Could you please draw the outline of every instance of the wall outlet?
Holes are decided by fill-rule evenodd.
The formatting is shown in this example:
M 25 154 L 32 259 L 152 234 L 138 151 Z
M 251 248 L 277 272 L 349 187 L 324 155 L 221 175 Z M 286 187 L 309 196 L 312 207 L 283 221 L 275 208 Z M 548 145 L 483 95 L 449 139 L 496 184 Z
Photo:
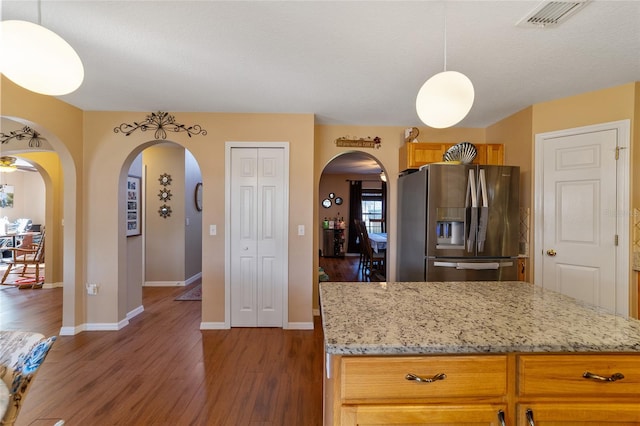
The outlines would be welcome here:
M 98 294 L 99 284 L 86 283 L 87 294 L 90 295 L 96 295 Z

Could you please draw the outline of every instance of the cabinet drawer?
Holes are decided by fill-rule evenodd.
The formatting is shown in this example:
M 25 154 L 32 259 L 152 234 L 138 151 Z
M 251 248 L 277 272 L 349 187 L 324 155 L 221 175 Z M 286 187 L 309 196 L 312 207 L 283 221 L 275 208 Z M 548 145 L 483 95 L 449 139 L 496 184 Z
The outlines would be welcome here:
M 636 395 L 640 397 L 640 356 L 611 354 L 613 355 L 522 355 L 518 357 L 518 393 L 523 396 L 579 395 L 583 396 Z M 605 381 L 583 378 L 585 371 L 608 379 L 616 373 L 621 373 L 625 378 L 615 381 Z
M 507 356 L 434 356 L 432 357 L 342 357 L 341 362 L 341 383 L 343 403 L 381 401 L 397 402 L 450 397 L 468 397 L 472 396 L 493 397 L 505 395 L 507 383 Z M 447 376 L 443 379 L 428 383 L 409 380 L 405 377 L 410 373 L 423 378 L 430 378 L 442 372 Z
M 590 403 L 543 403 L 521 404 L 517 406 L 517 425 L 530 425 L 529 419 L 532 418 L 535 426 L 556 425 L 570 425 L 619 426 L 636 425 L 640 424 L 640 405 L 633 403 Z
M 360 426 L 373 425 L 423 425 L 430 424 L 459 426 L 464 425 L 501 425 L 500 421 L 506 411 L 506 405 L 476 404 L 466 405 L 402 405 L 396 406 L 378 405 L 346 406 L 342 408 L 342 426 L 356 425 Z

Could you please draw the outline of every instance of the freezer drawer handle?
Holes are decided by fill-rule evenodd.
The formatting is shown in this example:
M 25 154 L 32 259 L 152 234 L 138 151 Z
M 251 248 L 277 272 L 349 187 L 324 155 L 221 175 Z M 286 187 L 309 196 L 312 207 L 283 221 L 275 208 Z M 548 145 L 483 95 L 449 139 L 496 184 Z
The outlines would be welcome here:
M 440 267 L 445 267 L 454 268 L 462 270 L 494 270 L 505 267 L 509 267 L 513 266 L 513 262 L 491 262 L 483 263 L 461 262 L 447 262 L 435 261 L 433 266 Z
M 430 378 L 428 377 L 421 377 L 411 373 L 408 373 L 405 377 L 406 380 L 415 381 L 421 383 L 431 383 L 439 380 L 443 380 L 447 377 L 445 373 L 439 373 Z

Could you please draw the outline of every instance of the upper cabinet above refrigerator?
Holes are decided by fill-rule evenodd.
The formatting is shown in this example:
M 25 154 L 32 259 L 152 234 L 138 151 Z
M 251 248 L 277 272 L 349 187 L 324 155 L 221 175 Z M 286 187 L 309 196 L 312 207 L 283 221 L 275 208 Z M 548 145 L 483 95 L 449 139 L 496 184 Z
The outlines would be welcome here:
M 402 171 L 417 169 L 426 164 L 443 161 L 443 156 L 446 151 L 455 144 L 451 143 L 436 143 L 408 142 L 401 146 L 399 153 L 399 170 Z M 472 164 L 493 165 L 502 165 L 504 158 L 504 145 L 500 144 L 476 144 L 477 155 Z

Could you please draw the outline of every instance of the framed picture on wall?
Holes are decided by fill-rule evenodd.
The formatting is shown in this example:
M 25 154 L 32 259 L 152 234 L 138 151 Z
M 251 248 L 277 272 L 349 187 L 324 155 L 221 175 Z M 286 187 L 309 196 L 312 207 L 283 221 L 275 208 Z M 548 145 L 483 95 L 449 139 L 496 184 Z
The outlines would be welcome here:
M 127 218 L 126 222 L 127 226 L 127 236 L 134 236 L 141 235 L 141 178 L 134 176 L 128 176 L 127 181 Z

